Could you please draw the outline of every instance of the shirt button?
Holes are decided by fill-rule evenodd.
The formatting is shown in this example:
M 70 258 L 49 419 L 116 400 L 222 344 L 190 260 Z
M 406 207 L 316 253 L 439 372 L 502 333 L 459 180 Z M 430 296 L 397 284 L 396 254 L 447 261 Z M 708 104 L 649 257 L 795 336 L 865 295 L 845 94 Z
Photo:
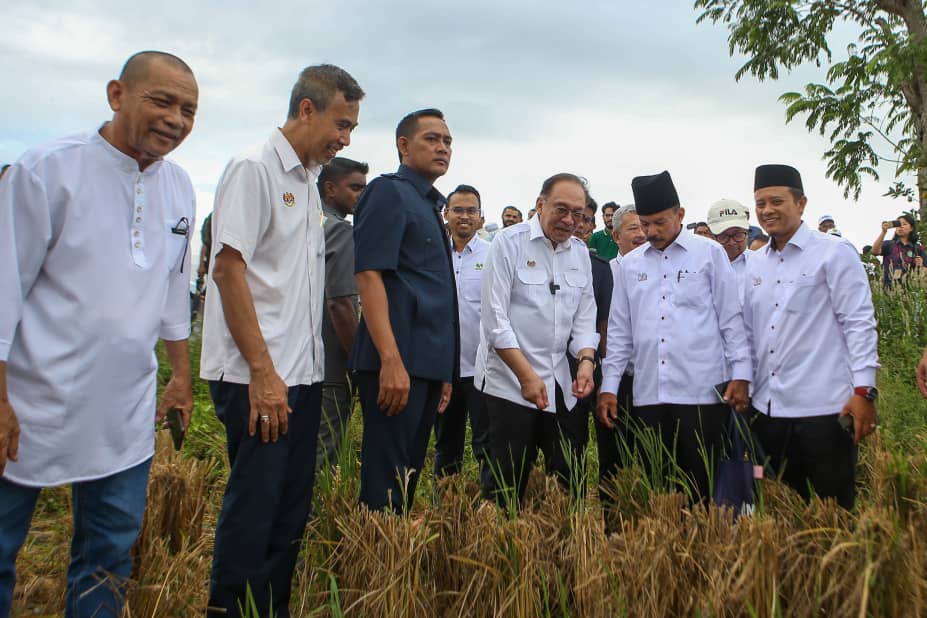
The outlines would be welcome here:
M 665 362 L 665 361 L 661 360 L 661 365 L 666 363 Z
M 667 260 L 668 260 L 668 256 L 664 256 L 664 259 Z
M 142 207 L 140 206 L 136 208 L 136 212 L 139 213 L 143 212 L 142 211 Z
M 665 300 L 665 296 L 660 297 L 664 300 Z
M 137 217 L 135 221 L 137 222 L 135 223 L 140 223 L 142 222 L 142 218 L 141 217 Z
M 780 284 L 781 282 L 781 280 L 777 280 L 777 284 Z
M 784 262 L 784 259 L 780 257 L 780 260 L 779 258 L 780 263 Z
M 773 329 L 774 331 L 775 327 L 774 325 L 770 327 L 772 328 L 770 329 Z
M 665 320 L 665 317 L 663 316 L 661 316 L 661 320 Z
M 777 374 L 774 372 L 775 371 L 771 372 L 771 376 L 775 376 Z
M 142 187 L 137 187 L 136 192 L 137 194 L 141 194 L 143 191 Z
M 777 303 L 775 303 L 775 307 L 777 307 L 780 305 Z
M 770 354 L 772 354 L 775 352 L 772 350 L 770 350 Z
M 133 236 L 137 237 L 141 234 L 140 233 L 137 229 L 135 232 L 134 230 Z
M 135 242 L 134 245 L 135 248 L 140 248 L 141 244 L 140 242 Z
M 665 339 L 663 338 L 660 339 L 661 343 L 664 343 L 665 341 Z
M 667 276 L 665 273 L 663 276 L 664 279 L 668 277 Z

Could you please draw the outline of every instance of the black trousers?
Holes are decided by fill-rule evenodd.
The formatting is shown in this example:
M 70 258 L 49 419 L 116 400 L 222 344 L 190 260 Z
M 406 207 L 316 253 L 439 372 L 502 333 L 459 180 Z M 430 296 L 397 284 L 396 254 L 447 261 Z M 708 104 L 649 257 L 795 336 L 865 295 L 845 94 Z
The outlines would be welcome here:
M 785 483 L 792 487 L 807 501 L 813 494 L 823 498 L 834 497 L 839 505 L 848 510 L 853 508 L 855 501 L 855 476 L 858 448 L 853 442 L 852 436 L 840 427 L 837 414 L 798 418 L 771 417 L 753 408 L 751 415 L 751 426 L 771 465 Z
M 435 423 L 435 446 L 434 475 L 439 478 L 451 474 L 458 474 L 461 470 L 465 445 L 467 419 L 469 418 L 471 429 L 471 445 L 474 456 L 478 463 L 481 486 L 489 480 L 490 471 L 488 467 L 489 429 L 485 410 L 482 404 L 482 394 L 475 388 L 473 376 L 459 379 L 454 385 L 450 402 L 443 414 L 438 414 Z
M 633 375 L 624 374 L 621 379 L 618 392 L 618 419 L 614 421 L 615 427 L 610 429 L 600 421 L 594 410 L 595 420 L 594 425 L 598 453 L 599 493 L 607 523 L 615 504 L 612 483 L 628 454 L 627 437 L 627 429 L 630 418 L 633 403 Z
M 587 416 L 566 409 L 561 389 L 556 386 L 556 413 L 550 413 L 531 406 L 524 406 L 484 393 L 489 421 L 490 441 L 490 460 L 495 483 L 493 492 L 497 502 L 504 507 L 508 493 L 515 489 L 519 504 L 523 499 L 528 479 L 539 449 L 544 453 L 546 473 L 557 475 L 562 485 L 577 492 L 581 491 L 584 462 L 584 446 L 588 430 Z
M 248 435 L 250 408 L 248 385 L 211 381 L 209 385 L 217 416 L 225 425 L 230 472 L 216 529 L 210 587 L 208 616 L 239 616 L 239 602 L 244 608 L 248 585 L 260 616 L 288 617 L 292 578 L 312 499 L 317 437 L 321 411 L 321 384 L 290 387 L 288 395 L 291 412 L 287 433 L 274 442 L 262 443 L 259 430 L 253 437 Z
M 361 456 L 361 478 L 360 501 L 372 510 L 390 510 L 400 514 L 412 506 L 419 476 L 423 468 L 428 443 L 435 420 L 442 387 L 442 382 L 412 378 L 407 406 L 395 416 L 389 416 L 377 406 L 379 386 L 379 373 L 365 371 L 354 374 L 363 415 L 363 432 Z
M 722 453 L 729 411 L 728 406 L 723 404 L 696 405 L 661 404 L 632 408 L 629 430 L 629 444 L 639 458 L 650 478 L 688 493 L 693 500 L 706 502 L 711 498 L 710 489 L 715 470 L 715 465 Z M 658 453 L 656 447 L 661 444 L 662 448 Z M 658 444 L 653 443 L 654 438 L 658 440 Z

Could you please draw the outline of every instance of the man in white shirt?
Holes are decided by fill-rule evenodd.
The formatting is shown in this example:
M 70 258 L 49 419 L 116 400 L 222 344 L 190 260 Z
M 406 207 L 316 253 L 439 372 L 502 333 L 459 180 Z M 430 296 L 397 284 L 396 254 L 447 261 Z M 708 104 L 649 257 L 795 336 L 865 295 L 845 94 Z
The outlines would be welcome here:
M 821 497 L 834 497 L 843 508 L 851 509 L 855 499 L 855 472 L 858 441 L 877 429 L 875 380 L 878 363 L 876 325 L 867 275 L 853 247 L 839 238 L 811 230 L 801 221 L 807 201 L 799 172 L 788 165 L 764 165 L 756 168 L 755 183 L 756 216 L 770 237 L 770 244 L 753 255 L 745 272 L 744 318 L 755 365 L 752 426 L 772 465 L 781 472 L 783 480 L 808 499 L 813 493 Z
M 579 398 L 587 397 L 593 390 L 594 353 L 599 339 L 595 329 L 596 311 L 589 254 L 585 244 L 571 235 L 583 215 L 588 196 L 584 180 L 572 174 L 560 173 L 545 180 L 536 203 L 537 216 L 502 230 L 491 245 L 482 283 L 482 331 L 486 347 L 485 374 L 482 381 L 490 423 L 490 456 L 496 478 L 496 498 L 500 503 L 523 498 L 527 480 L 539 448 L 544 452 L 546 466 L 565 486 L 580 473 L 571 474 L 571 467 L 584 462 L 581 448 L 588 418 L 572 412 Z M 577 378 L 571 381 L 567 350 L 578 359 Z
M 751 255 L 747 248 L 747 241 L 749 233 L 749 221 L 746 208 L 737 201 L 729 199 L 722 199 L 712 204 L 708 213 L 708 226 L 716 241 L 720 243 L 727 254 L 734 272 L 741 303 L 743 302 L 743 280 L 746 264 Z
M 485 412 L 482 408 L 480 393 L 474 386 L 474 370 L 480 338 L 480 287 L 490 245 L 476 234 L 481 222 L 481 199 L 477 189 L 469 185 L 459 185 L 447 198 L 445 213 L 452 251 L 452 262 L 457 290 L 460 337 L 460 377 L 453 386 L 451 398 L 446 409 L 436 417 L 434 471 L 436 477 L 460 473 L 464 451 L 467 418 L 470 418 L 472 451 L 479 465 L 481 486 L 485 486 L 492 480 L 488 464 L 488 427 Z
M 695 499 L 707 500 L 710 475 L 714 473 L 710 462 L 719 456 L 729 408 L 718 402 L 714 386 L 729 380 L 723 395 L 730 404 L 746 410 L 751 369 L 734 277 L 727 257 L 717 242 L 682 231 L 684 212 L 668 171 L 655 175 L 634 178 L 632 184 L 636 207 L 648 243 L 622 257 L 615 280 L 608 331 L 607 353 L 603 366 L 603 383 L 599 400 L 599 418 L 618 419 L 617 396 L 619 382 L 629 362 L 633 363 L 634 373 L 632 421 L 636 432 L 654 431 L 667 451 L 673 454 L 679 471 L 687 478 L 682 487 Z M 676 475 L 640 451 L 652 479 L 662 478 L 667 487 Z
M 216 531 L 209 604 L 209 614 L 238 616 L 248 588 L 260 613 L 271 607 L 275 616 L 288 616 L 291 580 L 311 503 L 324 366 L 321 331 L 324 294 L 324 260 L 323 215 L 317 180 L 322 166 L 349 144 L 364 93 L 352 76 L 336 66 L 321 65 L 304 68 L 292 91 L 287 119 L 259 151 L 231 159 L 217 186 L 213 216 L 213 253 L 204 318 L 201 377 L 208 380 L 217 415 L 225 426 L 231 470 Z
M 0 185 L 0 470 L 0 614 L 9 616 L 15 577 L 15 557 L 24 540 L 41 487 L 72 483 L 74 523 L 65 616 L 120 615 L 125 584 L 132 567 L 130 552 L 141 526 L 154 441 L 155 419 L 163 419 L 170 408 L 180 409 L 184 427 L 189 421 L 192 397 L 187 341 L 189 334 L 190 233 L 194 229 L 195 195 L 187 173 L 163 157 L 176 148 L 192 130 L 199 92 L 192 71 L 180 58 L 161 52 L 141 52 L 128 59 L 118 79 L 108 82 L 107 95 L 114 117 L 97 131 L 67 137 L 30 150 L 11 168 Z M 154 345 L 163 339 L 173 374 L 156 409 L 157 369 Z

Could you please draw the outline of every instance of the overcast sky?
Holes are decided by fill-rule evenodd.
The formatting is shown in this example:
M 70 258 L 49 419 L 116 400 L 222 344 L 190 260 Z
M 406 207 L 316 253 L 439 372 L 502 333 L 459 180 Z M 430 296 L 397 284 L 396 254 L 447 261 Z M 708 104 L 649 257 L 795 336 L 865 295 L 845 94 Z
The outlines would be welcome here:
M 697 25 L 691 0 L 598 1 L 569 3 L 476 0 L 464 3 L 379 2 L 358 0 L 324 3 L 227 1 L 220 4 L 169 0 L 137 6 L 111 0 L 52 1 L 7 3 L 0 21 L 0 110 L 0 161 L 11 162 L 32 145 L 96 127 L 110 116 L 104 84 L 117 75 L 127 55 L 146 48 L 175 52 L 192 66 L 201 90 L 195 129 L 172 157 L 188 170 L 198 192 L 198 220 L 211 210 L 214 187 L 230 156 L 261 142 L 284 121 L 290 88 L 303 66 L 329 61 L 348 70 L 367 92 L 352 143 L 341 155 L 369 162 L 372 175 L 395 170 L 397 163 L 393 141 L 394 126 L 407 111 L 424 107 L 442 108 L 455 140 L 450 172 L 436 184 L 446 194 L 460 183 L 474 184 L 482 193 L 487 222 L 498 221 L 504 204 L 530 209 L 545 176 L 567 170 L 587 177 L 596 201 L 631 202 L 630 178 L 669 169 L 689 220 L 704 219 L 710 203 L 724 197 L 751 204 L 754 166 L 772 162 L 791 163 L 801 171 L 809 201 L 805 219 L 814 226 L 822 213 L 834 214 L 838 227 L 858 248 L 875 240 L 881 220 L 894 217 L 910 205 L 881 197 L 892 178 L 888 169 L 881 184 L 867 185 L 858 204 L 843 198 L 841 189 L 825 178 L 824 139 L 808 133 L 801 122 L 786 125 L 778 95 L 821 77 L 812 67 L 773 83 L 733 80 L 742 59 L 728 57 L 727 30 L 708 24 Z

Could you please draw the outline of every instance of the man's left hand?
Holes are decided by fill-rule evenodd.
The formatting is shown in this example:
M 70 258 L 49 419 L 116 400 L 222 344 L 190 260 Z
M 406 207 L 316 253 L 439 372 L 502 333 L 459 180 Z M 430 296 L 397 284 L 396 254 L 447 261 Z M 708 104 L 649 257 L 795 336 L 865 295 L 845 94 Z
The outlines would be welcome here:
M 577 375 L 572 386 L 572 390 L 574 397 L 581 399 L 587 397 L 592 393 L 594 386 L 594 381 L 593 372 L 594 368 L 592 363 L 584 361 L 579 363 L 577 370 Z
M 173 376 L 166 385 L 162 395 L 160 404 L 157 409 L 156 418 L 157 422 L 164 422 L 167 412 L 171 409 L 176 408 L 181 411 L 183 426 L 185 432 L 190 422 L 193 405 L 192 385 L 190 381 Z
M 875 431 L 878 425 L 878 417 L 874 402 L 864 397 L 853 394 L 844 406 L 840 413 L 840 416 L 850 415 L 853 419 L 854 423 L 854 444 L 858 444 L 861 440 Z
M 743 413 L 747 411 L 749 407 L 749 395 L 748 382 L 744 380 L 731 380 L 726 389 L 724 395 L 724 400 L 738 412 Z
M 439 414 L 443 414 L 449 404 L 452 392 L 452 384 L 448 383 L 442 383 L 442 389 L 441 396 L 438 404 L 437 411 Z

